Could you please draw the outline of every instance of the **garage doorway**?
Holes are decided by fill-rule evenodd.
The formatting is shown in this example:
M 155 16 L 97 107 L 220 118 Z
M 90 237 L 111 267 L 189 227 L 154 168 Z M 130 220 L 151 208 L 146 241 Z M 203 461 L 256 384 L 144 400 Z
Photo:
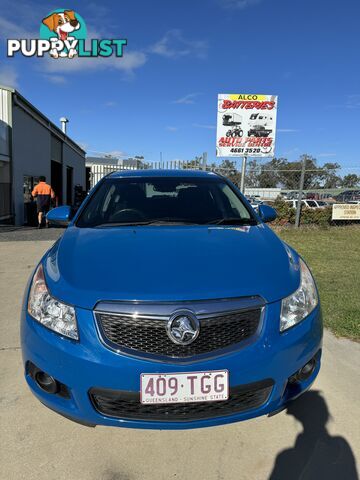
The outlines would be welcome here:
M 11 216 L 11 177 L 10 162 L 6 161 L 0 161 L 0 220 L 6 219 Z
M 91 167 L 86 167 L 86 182 L 85 186 L 86 192 L 89 192 L 91 188 Z
M 66 168 L 66 205 L 70 205 L 69 206 L 73 205 L 73 168 L 68 166 Z
M 62 164 L 58 162 L 52 160 L 51 163 L 51 185 L 55 193 L 56 201 L 56 205 L 62 205 L 62 201 L 63 199 L 62 195 L 63 183 L 62 168 Z
M 39 177 L 30 176 L 28 175 L 24 175 L 23 180 L 24 209 L 24 222 L 23 220 L 24 225 L 32 226 L 36 226 L 38 224 L 36 199 L 32 198 L 32 192 L 34 188 L 39 182 Z

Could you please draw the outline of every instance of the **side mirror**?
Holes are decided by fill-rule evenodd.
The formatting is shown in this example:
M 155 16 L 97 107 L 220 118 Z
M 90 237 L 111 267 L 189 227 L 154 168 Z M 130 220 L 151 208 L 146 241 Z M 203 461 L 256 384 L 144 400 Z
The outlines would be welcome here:
M 277 218 L 277 214 L 276 210 L 272 207 L 268 205 L 259 205 L 258 209 L 258 213 L 262 221 L 266 223 L 274 220 Z
M 72 208 L 69 206 L 61 206 L 51 210 L 48 212 L 46 217 L 50 224 L 52 224 L 62 226 L 67 226 L 69 223 L 72 217 Z

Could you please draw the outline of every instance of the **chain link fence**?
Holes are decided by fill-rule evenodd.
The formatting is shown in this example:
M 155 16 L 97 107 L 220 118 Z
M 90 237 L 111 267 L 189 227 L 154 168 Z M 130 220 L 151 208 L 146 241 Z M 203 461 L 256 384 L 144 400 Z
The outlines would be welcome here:
M 263 202 L 275 207 L 278 214 L 277 224 L 293 224 L 297 227 L 301 225 L 346 225 L 359 223 L 360 197 L 360 166 L 350 167 L 342 167 L 337 163 L 326 163 L 320 167 L 312 156 L 304 155 L 297 162 L 289 162 L 285 159 L 276 159 L 266 162 L 251 161 L 247 164 L 245 180 L 245 193 L 255 205 Z M 339 216 L 347 219 L 338 219 Z

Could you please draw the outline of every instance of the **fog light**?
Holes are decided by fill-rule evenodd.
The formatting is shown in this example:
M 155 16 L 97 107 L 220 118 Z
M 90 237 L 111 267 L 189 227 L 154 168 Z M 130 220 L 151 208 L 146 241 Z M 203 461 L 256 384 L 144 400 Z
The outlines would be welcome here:
M 300 369 L 290 377 L 289 378 L 289 383 L 293 383 L 300 382 L 306 380 L 311 376 L 315 369 L 316 365 L 316 361 L 315 357 L 308 362 Z
M 308 379 L 311 376 L 314 371 L 316 364 L 316 360 L 313 358 L 299 370 L 298 375 L 298 380 L 301 381 Z
M 67 386 L 54 378 L 50 375 L 43 371 L 30 361 L 27 361 L 25 367 L 26 374 L 32 378 L 39 388 L 48 393 L 52 394 L 56 394 L 64 398 L 70 398 L 70 392 Z
M 42 371 L 38 371 L 35 375 L 35 381 L 40 388 L 46 392 L 52 394 L 54 394 L 58 392 L 59 388 L 57 381 L 51 376 L 46 373 Z

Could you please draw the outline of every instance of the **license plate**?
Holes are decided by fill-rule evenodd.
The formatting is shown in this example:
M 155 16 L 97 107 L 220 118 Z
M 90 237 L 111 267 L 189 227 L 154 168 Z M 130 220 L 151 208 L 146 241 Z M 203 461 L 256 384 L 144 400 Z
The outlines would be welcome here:
M 227 370 L 211 371 L 180 373 L 146 374 L 141 374 L 140 382 L 141 386 L 140 391 L 140 400 L 142 404 L 156 404 L 177 403 L 202 402 L 223 401 L 228 399 L 229 395 L 228 374 Z

